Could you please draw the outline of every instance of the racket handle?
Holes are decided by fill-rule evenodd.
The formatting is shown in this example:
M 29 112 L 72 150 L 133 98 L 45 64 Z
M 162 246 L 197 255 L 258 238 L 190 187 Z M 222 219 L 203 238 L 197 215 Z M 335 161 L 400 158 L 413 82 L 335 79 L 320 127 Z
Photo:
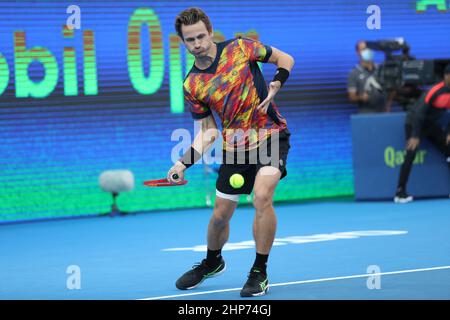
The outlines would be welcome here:
M 175 172 L 172 176 L 173 181 L 174 180 L 178 180 L 179 179 L 179 175 L 176 173 Z

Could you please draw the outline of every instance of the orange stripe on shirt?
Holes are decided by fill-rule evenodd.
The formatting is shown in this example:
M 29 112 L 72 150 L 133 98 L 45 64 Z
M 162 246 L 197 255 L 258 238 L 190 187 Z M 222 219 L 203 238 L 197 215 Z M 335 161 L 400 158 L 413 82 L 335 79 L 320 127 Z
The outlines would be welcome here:
M 426 96 L 425 101 L 425 103 L 429 103 L 431 98 L 434 94 L 435 93 L 440 89 L 444 87 L 444 81 L 440 82 L 442 83 L 439 83 L 430 89 L 430 90 Z

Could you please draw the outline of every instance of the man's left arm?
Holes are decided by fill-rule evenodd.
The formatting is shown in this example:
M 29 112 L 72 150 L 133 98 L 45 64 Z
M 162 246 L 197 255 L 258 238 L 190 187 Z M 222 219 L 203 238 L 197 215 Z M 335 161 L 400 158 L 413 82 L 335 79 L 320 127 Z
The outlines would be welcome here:
M 295 62 L 293 57 L 290 55 L 276 48 L 272 47 L 271 46 L 272 52 L 272 53 L 268 61 L 270 63 L 277 65 L 278 68 L 283 68 L 291 72 Z
M 446 144 L 449 145 L 450 145 L 450 121 L 448 121 L 447 128 Z
M 277 71 L 272 81 L 270 82 L 268 95 L 265 100 L 261 102 L 257 109 L 261 109 L 262 112 L 267 113 L 267 110 L 270 104 L 279 90 L 286 81 L 287 80 L 295 62 L 292 56 L 276 48 L 271 47 L 272 53 L 270 57 L 267 62 L 275 64 L 277 67 Z

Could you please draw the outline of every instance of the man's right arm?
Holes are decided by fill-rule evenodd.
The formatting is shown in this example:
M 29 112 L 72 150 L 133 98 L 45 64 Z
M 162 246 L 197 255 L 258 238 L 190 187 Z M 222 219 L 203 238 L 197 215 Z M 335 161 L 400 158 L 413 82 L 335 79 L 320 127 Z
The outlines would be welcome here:
M 348 91 L 348 98 L 350 102 L 354 103 L 363 102 L 367 102 L 369 99 L 369 95 L 365 92 L 362 94 L 358 95 L 356 91 Z
M 369 95 L 365 92 L 361 94 L 357 94 L 357 74 L 355 74 L 354 70 L 349 74 L 347 84 L 348 99 L 351 103 L 366 102 L 369 100 Z
M 200 120 L 201 130 L 197 134 L 194 139 L 194 143 L 190 146 L 199 152 L 197 153 L 203 154 L 214 142 L 219 136 L 219 131 L 215 120 L 212 114 Z
M 173 183 L 176 182 L 172 177 L 173 173 L 177 173 L 179 177 L 178 181 L 184 179 L 184 171 L 191 166 L 197 162 L 201 157 L 203 153 L 210 148 L 212 144 L 216 141 L 220 134 L 215 120 L 212 114 L 211 114 L 206 117 L 196 121 L 200 122 L 201 130 L 197 133 L 191 146 L 181 159 L 179 159 L 169 171 L 167 177 L 169 181 Z

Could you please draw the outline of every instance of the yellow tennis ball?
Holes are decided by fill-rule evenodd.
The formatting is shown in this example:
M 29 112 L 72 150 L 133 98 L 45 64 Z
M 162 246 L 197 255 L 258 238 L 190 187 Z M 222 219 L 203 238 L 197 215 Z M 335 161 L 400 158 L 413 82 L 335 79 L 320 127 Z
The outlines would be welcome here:
M 244 184 L 244 177 L 240 174 L 233 174 L 230 178 L 229 180 L 230 184 L 233 188 L 239 188 L 243 186 Z

